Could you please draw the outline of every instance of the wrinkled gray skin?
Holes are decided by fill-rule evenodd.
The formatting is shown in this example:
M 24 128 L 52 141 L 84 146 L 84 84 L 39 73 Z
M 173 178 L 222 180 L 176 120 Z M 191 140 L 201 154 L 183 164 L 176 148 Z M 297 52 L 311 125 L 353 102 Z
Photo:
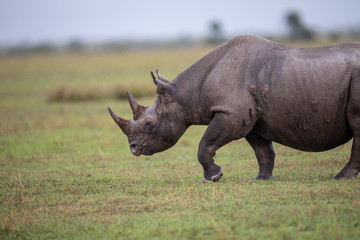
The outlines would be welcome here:
M 254 150 L 259 166 L 259 173 L 256 179 L 272 179 L 275 155 L 272 145 L 273 141 L 299 150 L 312 152 L 329 150 L 347 142 L 353 137 L 353 143 L 350 160 L 334 179 L 355 178 L 360 170 L 360 43 L 352 43 L 316 48 L 302 48 L 283 45 L 253 36 L 239 36 L 228 41 L 218 47 L 191 66 L 171 81 L 157 73 L 158 77 L 153 76 L 158 95 L 156 102 L 150 107 L 139 106 L 129 92 L 129 99 L 134 115 L 134 120 L 130 121 L 119 117 L 109 109 L 111 116 L 128 137 L 131 151 L 135 155 L 150 155 L 168 149 L 174 145 L 190 125 L 209 125 L 199 145 L 198 158 L 204 170 L 204 181 L 218 181 L 223 175 L 221 167 L 215 164 L 213 158 L 217 149 L 234 140 L 245 137 Z

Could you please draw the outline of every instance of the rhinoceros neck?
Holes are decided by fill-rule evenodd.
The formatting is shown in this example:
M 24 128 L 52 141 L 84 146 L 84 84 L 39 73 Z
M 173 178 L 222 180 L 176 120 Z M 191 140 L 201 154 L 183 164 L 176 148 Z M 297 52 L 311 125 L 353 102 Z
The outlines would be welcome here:
M 210 106 L 203 106 L 199 101 L 200 98 L 204 99 L 206 94 L 201 90 L 208 79 L 208 77 L 216 66 L 229 52 L 234 51 L 235 48 L 239 49 L 246 42 L 254 40 L 254 38 L 261 41 L 261 38 L 253 36 L 241 36 L 229 40 L 216 48 L 178 75 L 172 82 L 176 85 L 178 90 L 177 97 L 178 99 L 184 107 L 184 111 L 189 111 L 185 114 L 189 117 L 189 125 L 205 125 L 209 123 L 208 119 L 204 119 L 202 116 L 206 115 L 206 112 Z
M 184 108 L 184 110 L 189 119 L 187 119 L 190 125 L 196 125 L 203 124 L 201 117 L 202 113 L 201 112 L 202 107 L 200 106 L 198 101 L 201 90 L 203 85 L 214 66 L 222 55 L 222 53 L 214 50 L 214 51 L 210 53 L 195 63 L 183 72 L 176 77 L 173 82 L 176 86 L 178 90 L 177 99 Z

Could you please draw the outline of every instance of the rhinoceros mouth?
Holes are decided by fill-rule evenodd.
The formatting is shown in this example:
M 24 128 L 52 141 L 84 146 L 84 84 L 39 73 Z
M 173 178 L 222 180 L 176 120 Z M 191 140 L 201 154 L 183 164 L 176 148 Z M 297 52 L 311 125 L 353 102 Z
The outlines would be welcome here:
M 142 153 L 142 147 L 135 144 L 130 144 L 130 149 L 133 155 L 138 156 L 140 156 Z
M 135 151 L 131 150 L 132 154 L 135 156 L 140 156 L 141 154 L 141 150 L 137 150 Z
M 130 145 L 130 149 L 133 155 L 136 156 L 144 155 L 146 156 L 150 156 L 154 154 L 154 151 L 146 145 L 145 144 L 141 145 L 138 145 L 134 143 L 131 143 Z

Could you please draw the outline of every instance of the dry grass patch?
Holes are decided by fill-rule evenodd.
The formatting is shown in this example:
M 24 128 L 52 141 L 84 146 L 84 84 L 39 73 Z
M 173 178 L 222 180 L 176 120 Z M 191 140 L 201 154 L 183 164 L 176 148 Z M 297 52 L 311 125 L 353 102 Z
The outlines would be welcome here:
M 127 92 L 129 89 L 135 98 L 152 97 L 156 97 L 156 91 L 155 87 L 150 84 L 132 84 L 129 83 L 125 84 L 119 84 L 115 86 L 103 86 L 78 88 L 66 86 L 61 86 L 51 90 L 47 94 L 47 102 L 70 102 L 89 101 L 98 100 L 115 99 L 122 100 L 127 99 Z

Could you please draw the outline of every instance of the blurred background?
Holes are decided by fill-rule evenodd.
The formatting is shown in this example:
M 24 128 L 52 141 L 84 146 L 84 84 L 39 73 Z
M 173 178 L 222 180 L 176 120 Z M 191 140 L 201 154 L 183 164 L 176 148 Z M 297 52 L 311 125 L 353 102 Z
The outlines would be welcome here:
M 360 0 L 294 0 L 290 1 L 282 0 L 269 1 L 265 0 L 226 0 L 222 1 L 210 0 L 187 0 L 171 2 L 164 0 L 155 0 L 151 1 L 141 0 L 134 1 L 126 0 L 78 0 L 74 1 L 68 0 L 57 1 L 51 0 L 0 0 L 0 47 L 2 55 L 19 55 L 34 52 L 93 51 L 121 51 L 131 49 L 142 49 L 200 45 L 211 43 L 217 44 L 233 36 L 241 34 L 254 34 L 279 41 L 292 40 L 314 40 L 331 41 L 360 39 Z

